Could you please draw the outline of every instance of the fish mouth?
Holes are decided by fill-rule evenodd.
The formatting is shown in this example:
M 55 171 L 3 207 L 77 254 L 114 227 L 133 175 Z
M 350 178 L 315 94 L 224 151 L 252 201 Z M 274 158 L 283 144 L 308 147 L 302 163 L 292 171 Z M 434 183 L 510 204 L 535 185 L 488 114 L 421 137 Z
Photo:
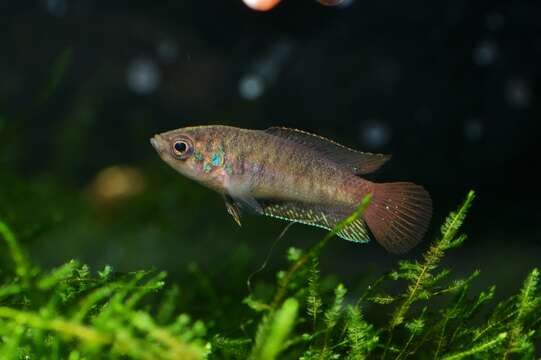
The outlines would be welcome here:
M 153 136 L 155 137 L 150 138 L 150 142 L 154 149 L 159 153 L 161 153 L 162 149 L 161 143 L 162 145 L 163 141 L 163 138 L 158 134 L 157 134 Z

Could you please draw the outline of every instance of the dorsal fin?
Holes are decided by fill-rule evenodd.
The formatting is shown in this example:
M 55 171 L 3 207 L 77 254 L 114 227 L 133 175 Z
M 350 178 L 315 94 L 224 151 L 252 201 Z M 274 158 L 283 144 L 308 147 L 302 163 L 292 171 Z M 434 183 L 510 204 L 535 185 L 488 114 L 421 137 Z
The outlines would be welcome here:
M 389 155 L 368 153 L 360 152 L 342 145 L 324 137 L 300 130 L 281 127 L 272 127 L 265 130 L 268 133 L 290 141 L 296 142 L 316 151 L 331 160 L 350 169 L 354 174 L 361 175 L 371 173 L 377 170 L 387 161 L 392 157 Z

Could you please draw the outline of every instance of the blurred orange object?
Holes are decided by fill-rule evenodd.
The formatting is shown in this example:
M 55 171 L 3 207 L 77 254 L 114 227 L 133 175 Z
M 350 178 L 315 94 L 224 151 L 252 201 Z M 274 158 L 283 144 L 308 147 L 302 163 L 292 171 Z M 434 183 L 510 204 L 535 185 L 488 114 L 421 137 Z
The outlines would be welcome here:
M 145 183 L 143 176 L 137 168 L 126 166 L 111 166 L 103 169 L 96 175 L 90 186 L 90 194 L 93 200 L 100 204 L 107 204 L 109 205 L 136 195 L 143 190 Z
M 267 11 L 271 9 L 277 5 L 281 0 L 243 0 L 244 3 L 249 7 L 255 10 L 260 11 Z

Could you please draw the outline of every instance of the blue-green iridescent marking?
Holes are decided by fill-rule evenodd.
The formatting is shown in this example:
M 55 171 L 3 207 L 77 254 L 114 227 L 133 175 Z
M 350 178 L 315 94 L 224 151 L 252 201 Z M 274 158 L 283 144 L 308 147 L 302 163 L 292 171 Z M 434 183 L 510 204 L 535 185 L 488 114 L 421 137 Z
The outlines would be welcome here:
M 213 166 L 218 167 L 222 165 L 224 156 L 223 152 L 217 152 L 212 154 L 211 161 Z
M 212 169 L 212 167 L 210 163 L 205 163 L 203 166 L 203 170 L 205 173 L 209 173 Z
M 204 157 L 202 153 L 200 152 L 195 152 L 194 155 L 195 160 L 198 161 L 203 161 L 204 159 Z

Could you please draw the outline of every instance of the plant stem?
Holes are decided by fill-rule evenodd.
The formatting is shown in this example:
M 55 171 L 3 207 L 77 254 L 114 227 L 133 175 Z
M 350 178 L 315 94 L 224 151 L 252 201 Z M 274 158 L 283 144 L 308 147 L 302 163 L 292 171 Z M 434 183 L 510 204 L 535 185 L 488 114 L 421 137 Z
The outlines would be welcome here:
M 447 360 L 455 360 L 465 358 L 478 353 L 488 350 L 499 343 L 503 341 L 507 338 L 507 334 L 508 333 L 504 332 L 497 335 L 494 339 L 465 351 L 448 356 L 447 356 L 442 359 Z
M 100 333 L 86 326 L 73 322 L 61 319 L 45 319 L 38 315 L 28 312 L 20 311 L 7 307 L 0 307 L 0 318 L 9 318 L 20 324 L 28 325 L 35 328 L 56 331 L 71 336 L 76 337 L 89 343 L 92 343 L 96 345 L 103 345 L 111 342 L 111 338 Z
M 30 266 L 28 261 L 22 250 L 19 245 L 14 234 L 10 229 L 4 222 L 0 221 L 0 233 L 5 240 L 11 253 L 12 258 L 15 263 L 15 267 L 16 273 L 22 280 L 25 285 L 29 284 L 30 270 Z
M 334 235 L 333 233 L 328 233 L 321 241 L 316 244 L 305 254 L 300 257 L 289 269 L 284 277 L 278 290 L 271 304 L 271 308 L 274 310 L 278 307 L 287 293 L 287 289 L 289 284 L 296 272 L 302 268 L 307 261 L 317 256 L 317 255 Z
M 442 325 L 441 334 L 438 340 L 438 342 L 434 356 L 434 359 L 437 360 L 439 355 L 440 349 L 441 349 L 443 344 L 446 327 L 449 317 L 446 315 L 445 319 Z
M 280 286 L 271 304 L 271 309 L 276 310 L 284 298 L 287 292 L 288 286 L 296 272 L 300 270 L 306 263 L 310 259 L 315 258 L 328 242 L 332 238 L 338 233 L 362 215 L 368 206 L 373 195 L 369 194 L 364 197 L 359 205 L 352 214 L 337 224 L 333 230 L 328 233 L 321 241 L 316 244 L 305 254 L 298 259 L 289 269 L 281 282 Z
M 407 342 L 395 359 L 396 360 L 397 360 L 401 359 L 402 355 L 406 353 L 406 351 L 409 346 L 415 335 L 412 333 L 409 338 Z

